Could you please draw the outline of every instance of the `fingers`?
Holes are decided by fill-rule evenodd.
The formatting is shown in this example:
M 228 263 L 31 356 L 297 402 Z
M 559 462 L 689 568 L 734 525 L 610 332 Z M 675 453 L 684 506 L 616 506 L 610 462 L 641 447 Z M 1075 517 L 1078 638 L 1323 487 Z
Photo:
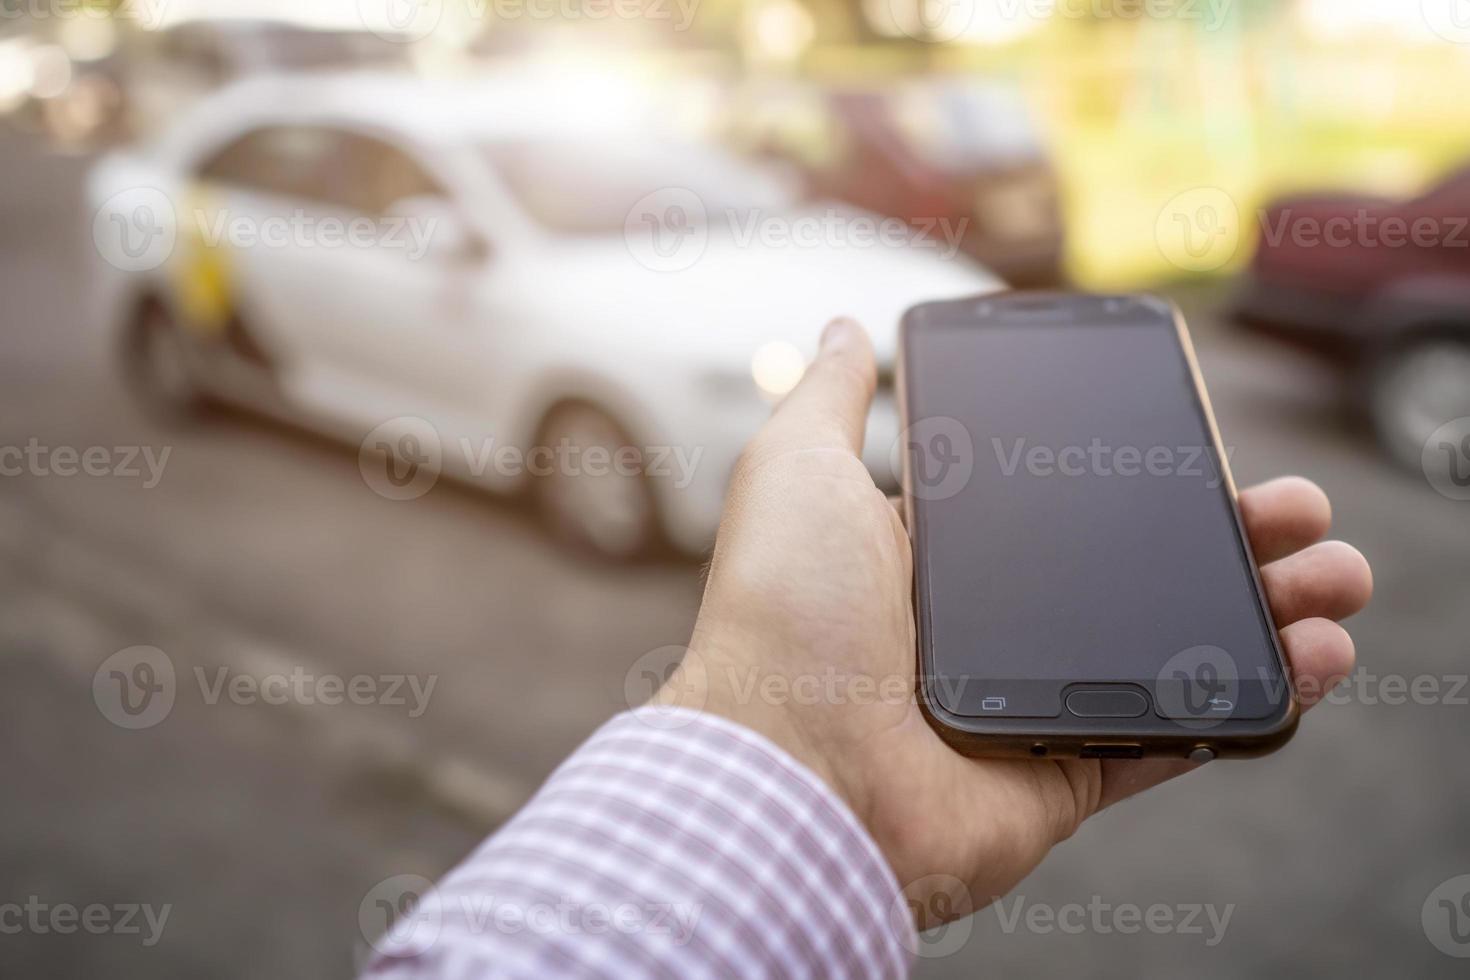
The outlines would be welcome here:
M 1294 623 L 1280 631 L 1281 640 L 1293 677 L 1293 682 L 1303 710 L 1312 707 L 1353 671 L 1355 664 L 1355 647 L 1350 635 L 1339 624 L 1323 618 L 1310 618 Z M 1143 762 L 1110 761 L 1103 763 L 1103 787 L 1099 809 L 1199 767 L 1186 761 L 1150 760 Z
M 1356 656 L 1354 644 L 1349 633 L 1338 624 L 1327 619 L 1313 618 L 1299 621 L 1281 630 L 1282 643 L 1290 663 L 1300 701 L 1304 709 L 1315 704 L 1354 669 Z
M 841 449 L 857 454 L 861 452 L 869 407 L 876 384 L 876 367 L 872 346 L 865 332 L 850 319 L 837 319 L 823 331 L 819 352 L 796 387 L 782 401 L 759 437 L 763 450 L 775 452 L 816 448 Z
M 1317 544 L 1261 568 L 1261 578 L 1278 626 L 1285 626 L 1312 617 L 1341 619 L 1354 614 L 1366 606 L 1373 592 L 1372 570 L 1363 555 L 1350 545 L 1340 541 L 1329 541 Z
M 1243 520 L 1258 562 L 1264 565 L 1291 554 L 1320 540 L 1327 532 L 1331 523 L 1331 506 L 1326 494 L 1315 484 L 1301 477 L 1283 477 L 1246 489 L 1239 495 L 1239 505 Z

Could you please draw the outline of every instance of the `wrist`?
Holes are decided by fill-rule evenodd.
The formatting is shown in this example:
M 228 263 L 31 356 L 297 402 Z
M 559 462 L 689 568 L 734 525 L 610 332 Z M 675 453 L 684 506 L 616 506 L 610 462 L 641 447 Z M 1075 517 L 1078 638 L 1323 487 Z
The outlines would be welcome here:
M 787 700 L 764 697 L 768 687 L 760 667 L 739 663 L 713 653 L 691 650 L 649 703 L 701 711 L 730 720 L 765 737 L 818 777 L 833 792 L 840 797 L 864 827 L 868 827 L 867 797 L 860 782 L 842 768 L 840 754 L 832 750 L 830 741 L 817 736 L 803 717 L 800 709 Z

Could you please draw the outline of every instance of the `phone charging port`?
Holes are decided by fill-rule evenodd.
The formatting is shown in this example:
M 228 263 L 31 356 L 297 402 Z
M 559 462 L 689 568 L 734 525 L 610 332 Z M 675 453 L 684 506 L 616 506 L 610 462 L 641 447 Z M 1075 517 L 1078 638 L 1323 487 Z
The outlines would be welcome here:
M 1080 753 L 1080 758 L 1119 759 L 1143 759 L 1143 749 L 1141 745 L 1133 744 L 1085 744 Z

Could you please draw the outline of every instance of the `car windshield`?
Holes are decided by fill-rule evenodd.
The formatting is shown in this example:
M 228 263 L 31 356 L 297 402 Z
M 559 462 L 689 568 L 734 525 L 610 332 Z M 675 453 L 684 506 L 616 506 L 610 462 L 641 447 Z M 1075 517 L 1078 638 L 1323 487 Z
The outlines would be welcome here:
M 631 211 L 648 195 L 677 188 L 694 192 L 704 207 L 703 220 L 743 214 L 756 210 L 784 210 L 791 207 L 796 197 L 780 177 L 711 146 L 661 139 L 628 139 L 502 142 L 483 146 L 481 151 L 524 210 L 538 223 L 552 232 L 570 235 L 595 235 L 621 233 Z

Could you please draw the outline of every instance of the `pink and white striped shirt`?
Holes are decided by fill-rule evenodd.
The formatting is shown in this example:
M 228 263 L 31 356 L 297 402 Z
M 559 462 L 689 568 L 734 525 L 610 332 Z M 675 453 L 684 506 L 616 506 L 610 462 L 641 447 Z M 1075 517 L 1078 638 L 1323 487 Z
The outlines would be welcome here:
M 903 977 L 916 941 L 912 919 L 893 874 L 873 841 L 846 806 L 820 779 L 769 740 L 729 720 L 689 710 L 645 707 L 613 718 L 558 768 L 526 807 L 373 941 L 376 954 L 365 975 L 378 978 L 583 977 Z

